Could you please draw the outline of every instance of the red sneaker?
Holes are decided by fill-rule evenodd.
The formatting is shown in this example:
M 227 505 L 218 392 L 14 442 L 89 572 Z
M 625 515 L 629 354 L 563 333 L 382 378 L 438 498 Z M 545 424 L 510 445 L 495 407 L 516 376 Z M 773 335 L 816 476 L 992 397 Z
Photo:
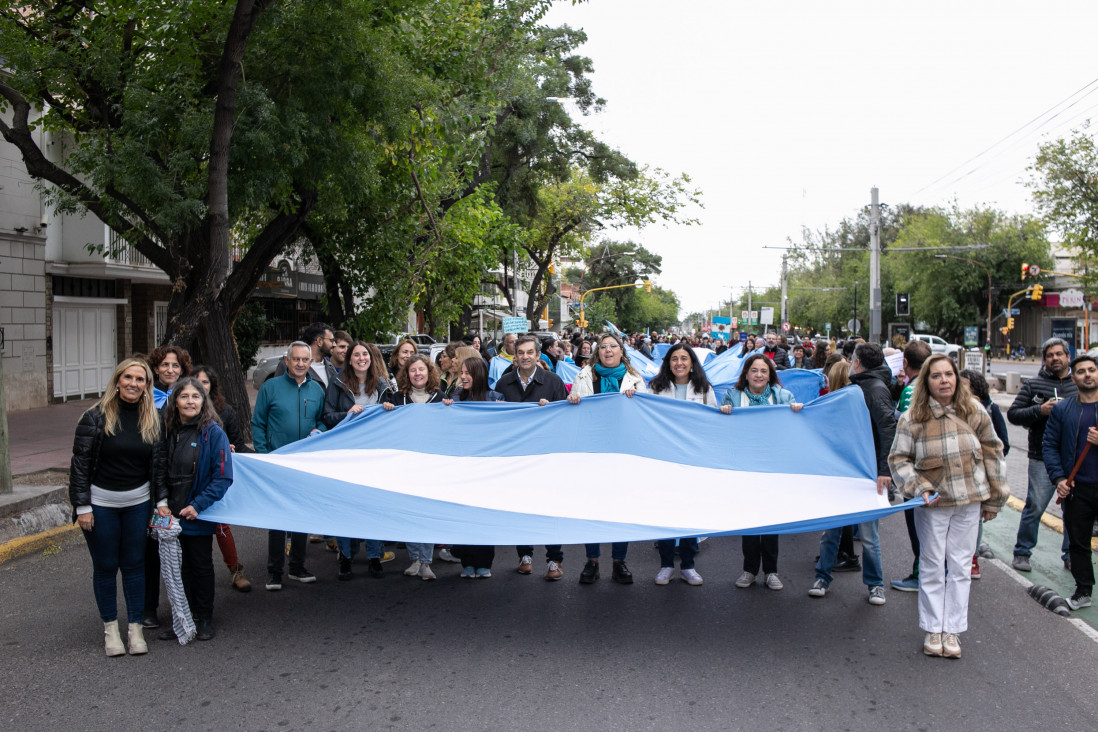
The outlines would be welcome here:
M 980 567 L 978 561 L 978 557 L 974 556 L 972 560 L 971 571 L 971 579 L 975 580 L 981 578 L 981 572 Z

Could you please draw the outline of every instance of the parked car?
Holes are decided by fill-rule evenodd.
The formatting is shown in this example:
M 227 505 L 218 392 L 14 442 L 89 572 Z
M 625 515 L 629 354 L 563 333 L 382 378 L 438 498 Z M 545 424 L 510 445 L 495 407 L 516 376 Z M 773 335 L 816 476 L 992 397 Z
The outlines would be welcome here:
M 265 381 L 274 375 L 279 363 L 283 360 L 284 355 L 277 355 L 261 359 L 257 364 L 252 373 L 252 384 L 258 391 Z
M 940 337 L 935 335 L 912 333 L 909 340 L 920 340 L 925 342 L 930 346 L 932 353 L 942 353 L 947 355 L 959 364 L 962 358 L 963 347 L 955 344 L 950 344 Z

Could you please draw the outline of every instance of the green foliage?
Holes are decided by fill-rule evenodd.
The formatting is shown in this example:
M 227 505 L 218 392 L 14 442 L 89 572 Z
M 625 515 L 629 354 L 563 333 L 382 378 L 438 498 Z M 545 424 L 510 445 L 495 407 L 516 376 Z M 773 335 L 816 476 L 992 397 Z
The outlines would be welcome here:
M 1050 227 L 1062 237 L 1063 243 L 1074 251 L 1081 262 L 1093 262 L 1098 252 L 1098 149 L 1088 121 L 1068 138 L 1062 138 L 1041 145 L 1033 165 L 1029 169 L 1032 175 L 1028 184 L 1033 190 L 1033 197 L 1038 209 Z M 1093 285 L 1093 274 L 1084 281 L 1089 285 Z
M 261 341 L 265 338 L 271 322 L 267 317 L 264 309 L 260 304 L 253 301 L 246 304 L 241 308 L 233 325 L 233 333 L 242 372 L 246 373 L 256 362 L 256 355 L 259 349 Z
M 1042 224 L 1030 217 L 1010 215 L 991 208 L 918 209 L 902 205 L 894 210 L 883 206 L 881 233 L 882 248 L 881 273 L 883 329 L 890 322 L 926 322 L 932 332 L 957 339 L 965 326 L 987 324 L 988 277 L 991 273 L 993 315 L 1005 307 L 1010 294 L 1022 288 L 1019 278 L 1021 261 L 1048 267 L 1052 259 Z M 795 252 L 789 278 L 788 317 L 794 326 L 822 332 L 827 321 L 832 324 L 834 334 L 842 333 L 848 320 L 857 315 L 865 333 L 869 317 L 869 239 L 868 218 L 864 213 L 852 220 L 844 220 L 837 228 L 808 236 L 808 245 Z M 910 294 L 911 318 L 896 318 L 894 311 L 896 292 Z M 775 288 L 753 294 L 754 303 L 780 302 L 780 290 Z M 950 251 L 888 251 L 911 248 L 984 246 L 988 248 Z M 746 298 L 741 298 L 734 310 L 746 309 Z M 857 251 L 828 251 L 846 247 Z

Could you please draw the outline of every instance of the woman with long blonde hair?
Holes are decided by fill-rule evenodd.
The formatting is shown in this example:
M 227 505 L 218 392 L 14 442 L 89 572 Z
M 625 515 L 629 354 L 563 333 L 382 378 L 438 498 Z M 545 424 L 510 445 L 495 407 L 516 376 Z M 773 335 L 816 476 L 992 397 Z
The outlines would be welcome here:
M 160 514 L 169 516 L 160 417 L 153 398 L 153 373 L 143 359 L 127 359 L 116 366 L 101 400 L 82 415 L 77 426 L 70 469 L 69 495 L 74 517 L 83 532 L 93 562 L 93 590 L 104 627 L 105 651 L 109 657 L 126 653 L 119 633 L 116 591 L 117 574 L 121 573 L 128 620 L 129 654 L 136 655 L 148 652 L 142 632 L 145 591 L 144 556 L 147 526 L 154 501 Z

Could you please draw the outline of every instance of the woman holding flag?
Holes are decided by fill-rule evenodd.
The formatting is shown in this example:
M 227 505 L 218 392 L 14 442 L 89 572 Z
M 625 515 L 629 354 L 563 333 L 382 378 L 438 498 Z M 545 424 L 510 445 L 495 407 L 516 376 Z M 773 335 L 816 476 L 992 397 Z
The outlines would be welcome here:
M 795 401 L 794 395 L 780 386 L 774 363 L 764 353 L 756 353 L 749 356 L 744 362 L 737 384 L 725 393 L 721 408 L 722 412 L 729 413 L 736 407 L 745 407 L 769 405 L 789 405 L 794 412 L 799 412 L 803 405 Z M 767 588 L 776 591 L 782 590 L 784 586 L 777 572 L 779 540 L 777 535 L 746 535 L 741 538 L 744 557 L 744 571 L 734 584 L 743 590 L 754 585 L 761 565 Z
M 464 402 L 478 401 L 497 402 L 503 401 L 503 395 L 489 389 L 487 368 L 481 357 L 473 355 L 460 363 L 460 389 L 456 400 Z M 495 546 L 467 545 L 453 546 L 452 554 L 458 558 L 462 565 L 461 577 L 482 579 L 491 577 L 491 568 L 495 554 Z M 443 404 L 452 405 L 454 398 L 443 398 Z
M 680 341 L 667 351 L 661 365 L 659 374 L 649 383 L 652 394 L 714 407 L 718 406 L 715 391 L 709 382 L 695 353 L 685 341 Z M 694 567 L 694 558 L 698 551 L 698 539 L 694 537 L 684 537 L 677 540 L 680 557 L 680 578 L 692 586 L 701 585 L 704 581 Z M 654 580 L 657 585 L 668 585 L 674 572 L 675 539 L 660 539 L 658 545 L 661 567 Z
M 389 394 L 387 400 L 382 403 L 383 410 L 392 411 L 395 406 L 436 403 L 442 402 L 443 396 L 439 388 L 440 379 L 437 369 L 424 354 L 414 353 L 397 372 L 396 379 L 398 390 Z M 436 580 L 436 576 L 431 568 L 433 558 L 434 544 L 429 542 L 405 542 L 412 564 L 403 572 L 407 576 L 417 576 L 426 581 Z
M 575 379 L 568 400 L 572 404 L 579 404 L 582 397 L 597 394 L 618 392 L 632 398 L 634 393 L 647 391 L 643 378 L 630 364 L 621 341 L 613 334 L 605 333 L 598 337 L 595 353 L 590 363 L 581 370 Z M 629 542 L 613 542 L 612 547 L 613 568 L 612 580 L 622 584 L 632 584 L 633 578 L 625 562 Z M 600 544 L 585 544 L 587 561 L 580 575 L 580 584 L 591 584 L 599 579 Z

